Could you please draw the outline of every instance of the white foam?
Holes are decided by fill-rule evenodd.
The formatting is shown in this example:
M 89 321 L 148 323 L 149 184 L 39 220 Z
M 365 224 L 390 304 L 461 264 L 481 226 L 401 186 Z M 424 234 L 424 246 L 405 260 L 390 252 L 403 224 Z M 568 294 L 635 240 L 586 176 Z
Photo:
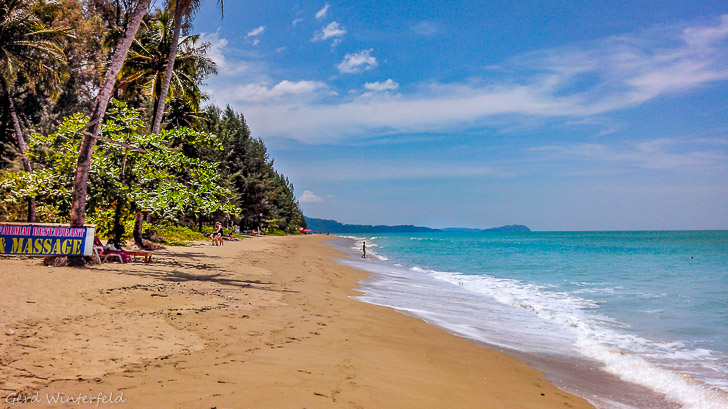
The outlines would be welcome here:
M 382 261 L 388 261 L 389 258 L 378 253 L 374 249 L 379 247 L 378 243 L 371 242 L 376 239 L 380 239 L 382 237 L 373 236 L 368 239 L 363 237 L 353 236 L 339 236 L 341 237 L 353 240 L 353 244 L 348 248 L 355 252 L 360 252 L 362 249 L 363 243 L 367 242 L 367 255 L 373 257 L 377 260 Z
M 555 291 L 555 286 L 542 286 L 484 275 L 470 275 L 388 263 L 365 263 L 361 267 L 380 274 L 374 281 L 362 283 L 365 293 L 364 300 L 375 304 L 388 306 L 417 316 L 459 335 L 495 345 L 536 353 L 575 354 L 602 363 L 605 370 L 626 381 L 641 385 L 662 394 L 686 409 L 707 409 L 728 408 L 728 400 L 725 392 L 728 388 L 725 356 L 706 349 L 693 348 L 681 342 L 656 342 L 628 333 L 628 326 L 600 313 L 600 303 L 585 297 L 589 294 L 612 294 L 623 288 L 605 283 L 571 282 L 579 288 L 570 293 Z M 635 298 L 666 298 L 667 294 L 634 293 Z M 688 376 L 694 373 L 710 385 L 700 384 Z M 685 363 L 695 363 L 692 368 Z
M 355 236 L 342 235 L 338 235 L 338 237 L 349 239 L 357 241 L 361 241 L 362 239 L 361 237 Z
M 605 370 L 620 377 L 626 381 L 645 386 L 664 395 L 668 398 L 680 404 L 687 409 L 725 409 L 728 405 L 728 400 L 725 393 L 707 390 L 696 384 L 691 384 L 688 380 L 676 373 L 655 365 L 636 355 L 623 352 L 622 350 L 611 348 L 588 337 L 580 337 L 577 345 L 585 356 L 595 359 L 605 364 Z
M 576 346 L 581 354 L 604 364 L 604 369 L 624 380 L 647 387 L 662 394 L 680 404 L 686 409 L 715 409 L 728 407 L 725 393 L 706 389 L 695 383 L 691 383 L 679 374 L 648 361 L 630 351 L 663 360 L 670 358 L 691 359 L 708 357 L 712 352 L 704 349 L 690 350 L 681 342 L 656 343 L 637 336 L 616 331 L 609 327 L 625 327 L 609 317 L 600 315 L 594 310 L 599 306 L 594 302 L 584 298 L 578 298 L 562 292 L 544 291 L 543 287 L 508 279 L 502 279 L 481 275 L 474 276 L 429 270 L 413 267 L 412 272 L 425 273 L 438 279 L 493 298 L 499 302 L 527 311 L 543 319 L 557 324 L 564 330 L 573 334 L 576 339 Z

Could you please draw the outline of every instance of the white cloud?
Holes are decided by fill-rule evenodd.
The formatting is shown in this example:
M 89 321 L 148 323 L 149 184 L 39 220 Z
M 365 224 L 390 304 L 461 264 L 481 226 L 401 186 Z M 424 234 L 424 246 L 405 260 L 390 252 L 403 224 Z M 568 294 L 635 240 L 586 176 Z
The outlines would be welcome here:
M 313 42 L 328 40 L 326 39 L 341 37 L 346 34 L 346 30 L 342 27 L 335 21 L 330 23 L 319 31 L 315 33 L 312 39 Z
M 247 33 L 246 37 L 254 37 L 259 35 L 263 33 L 265 29 L 265 26 L 260 26 L 256 28 Z
M 677 169 L 692 166 L 704 168 L 728 163 L 728 156 L 714 149 L 716 142 L 708 139 L 672 139 L 660 138 L 634 143 L 618 149 L 604 144 L 592 143 L 587 143 L 564 146 L 547 146 L 531 149 L 534 151 L 541 152 L 547 155 L 545 159 L 550 160 L 582 160 L 590 163 L 618 163 L 628 166 L 633 166 L 655 170 Z
M 315 81 L 305 81 L 293 82 L 285 80 L 275 85 L 272 89 L 273 92 L 281 95 L 286 94 L 295 94 L 308 93 L 322 88 L 326 88 L 326 85 L 324 83 Z
M 220 67 L 224 66 L 226 62 L 223 52 L 228 45 L 228 40 L 220 37 L 218 32 L 213 33 L 202 33 L 200 36 L 200 42 L 205 42 L 211 44 L 206 53 L 206 56 L 211 59 Z
M 220 37 L 219 32 L 213 33 L 202 33 L 200 36 L 200 41 L 204 43 L 209 43 L 210 47 L 207 49 L 206 56 L 216 63 L 219 77 L 226 76 L 235 75 L 247 70 L 248 66 L 245 62 L 239 61 L 232 63 L 225 58 L 225 53 L 229 48 L 229 43 L 227 39 Z
M 379 82 L 365 83 L 364 88 L 371 91 L 382 91 L 393 90 L 399 88 L 399 84 L 391 79 L 387 79 L 387 80 L 383 82 Z
M 406 96 L 382 96 L 374 100 L 364 97 L 338 104 L 283 104 L 272 106 L 246 106 L 244 110 L 252 128 L 265 135 L 291 137 L 315 143 L 340 139 L 355 138 L 374 133 L 380 134 L 395 131 L 420 132 L 442 131 L 454 125 L 472 123 L 475 119 L 495 115 L 518 114 L 566 115 L 573 106 L 544 99 L 525 86 L 513 89 L 478 88 L 445 94 Z M 286 122 L 279 119 L 286 118 Z
M 728 48 L 724 42 L 728 37 L 728 15 L 721 17 L 718 25 L 700 25 L 683 29 L 671 28 L 655 29 L 631 35 L 616 36 L 575 47 L 566 47 L 536 52 L 513 59 L 500 68 L 522 72 L 529 69 L 535 72 L 530 75 L 532 84 L 540 83 L 545 91 L 553 95 L 567 95 L 573 98 L 583 112 L 606 112 L 635 106 L 662 95 L 693 89 L 709 82 L 728 79 Z M 715 45 L 723 41 L 722 48 Z M 586 85 L 579 84 L 587 78 Z
M 510 179 L 519 176 L 519 172 L 492 166 L 466 165 L 454 165 L 450 163 L 429 163 L 424 165 L 420 162 L 415 163 L 399 162 L 395 164 L 375 161 L 369 161 L 365 163 L 355 163 L 347 162 L 345 166 L 335 160 L 330 162 L 293 164 L 293 169 L 313 180 L 333 182 L 344 181 L 350 182 L 355 181 L 418 179 L 447 178 L 475 178 Z M 331 169 L 338 169 L 333 173 Z
M 411 30 L 420 35 L 427 36 L 431 36 L 438 33 L 442 31 L 442 30 L 438 24 L 433 22 L 427 21 L 422 21 L 417 24 L 410 27 Z
M 295 82 L 284 80 L 271 87 L 264 84 L 248 84 L 239 86 L 235 88 L 231 97 L 239 102 L 255 102 L 259 103 L 268 102 L 283 97 L 289 97 L 299 95 L 315 95 L 316 92 L 328 88 L 323 82 L 311 81 L 301 81 Z
M 252 44 L 253 46 L 257 46 L 260 42 L 260 38 L 259 37 L 264 31 L 265 30 L 265 26 L 260 26 L 256 28 L 247 33 L 246 38 L 253 38 Z
M 723 39 L 728 35 L 728 15 L 722 15 L 720 24 L 717 26 L 703 26 L 689 27 L 683 31 L 683 39 L 690 44 L 700 46 L 707 46 Z
M 326 16 L 328 12 L 330 6 L 327 2 L 327 4 L 315 14 L 316 19 L 320 19 Z
M 358 73 L 375 68 L 378 64 L 375 57 L 371 56 L 372 49 L 367 50 L 363 50 L 357 53 L 351 54 L 346 54 L 342 62 L 336 65 L 340 72 L 345 73 Z
M 300 204 L 301 203 L 320 203 L 325 201 L 323 197 L 318 196 L 311 191 L 307 190 L 305 190 L 299 199 Z
M 356 96 L 345 92 L 342 99 L 305 98 L 278 100 L 276 104 L 268 103 L 275 87 L 259 86 L 261 90 L 249 89 L 244 98 L 237 98 L 237 109 L 244 111 L 252 129 L 268 137 L 292 138 L 311 143 L 320 143 L 367 137 L 397 132 L 435 132 L 450 131 L 485 125 L 501 127 L 546 118 L 562 118 L 570 122 L 631 108 L 663 96 L 704 87 L 712 82 L 728 80 L 728 16 L 722 16 L 717 23 L 663 28 L 589 42 L 576 46 L 542 50 L 512 58 L 486 72 L 489 77 L 453 83 L 427 83 L 406 94 L 382 93 Z M 370 49 L 347 55 L 338 67 L 342 73 L 361 72 L 376 66 L 377 62 Z M 320 84 L 307 96 L 320 95 L 326 85 L 309 80 L 308 84 Z M 224 50 L 224 39 L 220 39 L 212 49 L 217 52 Z M 370 84 L 367 89 L 386 87 L 387 81 Z M 220 87 L 213 90 L 215 95 L 229 94 L 229 90 Z M 221 53 L 215 59 L 230 65 Z M 255 84 L 270 84 L 269 79 L 263 81 L 249 81 Z
M 303 18 L 298 18 L 294 20 L 293 20 L 292 24 L 295 28 L 296 25 L 304 20 Z

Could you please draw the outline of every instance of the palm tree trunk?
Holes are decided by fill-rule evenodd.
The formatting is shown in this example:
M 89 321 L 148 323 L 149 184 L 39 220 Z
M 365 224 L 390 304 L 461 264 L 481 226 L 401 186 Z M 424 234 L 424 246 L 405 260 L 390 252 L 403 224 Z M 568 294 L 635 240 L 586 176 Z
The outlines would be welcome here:
M 96 99 L 90 120 L 91 126 L 90 132 L 86 133 L 80 147 L 78 159 L 74 177 L 71 214 L 71 227 L 82 227 L 85 221 L 86 213 L 85 209 L 89 174 L 93 152 L 103 118 L 118 75 L 143 18 L 152 0 L 139 0 L 123 37 L 113 55 L 111 63 L 105 75 L 98 95 Z
M 124 227 L 121 222 L 121 218 L 123 209 L 123 201 L 122 197 L 118 197 L 116 205 L 113 225 L 112 232 L 114 245 L 118 248 L 121 248 L 121 242 L 123 237 L 124 231 Z
M 32 171 L 30 163 L 27 154 L 28 147 L 25 141 L 15 107 L 13 99 L 10 94 L 10 89 L 4 77 L 0 76 L 0 86 L 2 86 L 2 92 L 6 99 L 9 109 L 11 120 L 13 124 L 16 139 L 24 170 L 28 173 Z M 28 200 L 28 211 L 27 222 L 35 222 L 35 215 L 36 211 L 35 206 L 35 199 L 31 197 Z
M 117 248 L 121 248 L 121 243 L 122 237 L 124 233 L 124 227 L 121 223 L 121 219 L 125 197 L 120 192 L 117 196 L 117 200 L 115 212 L 113 228 L 112 230 L 114 243 Z M 120 177 L 120 181 L 123 185 L 125 181 L 125 175 L 126 165 L 128 153 L 128 147 L 125 152 L 122 164 L 121 172 Z
M 142 237 L 143 226 L 144 216 L 141 210 L 137 210 L 136 215 L 135 224 L 133 234 L 133 238 L 136 245 L 141 249 L 145 249 Z
M 153 133 L 159 133 L 166 103 L 166 98 L 170 87 L 172 74 L 176 57 L 182 21 L 190 0 L 177 0 L 175 10 L 174 33 L 168 56 L 162 85 L 156 106 L 153 125 L 151 131 Z

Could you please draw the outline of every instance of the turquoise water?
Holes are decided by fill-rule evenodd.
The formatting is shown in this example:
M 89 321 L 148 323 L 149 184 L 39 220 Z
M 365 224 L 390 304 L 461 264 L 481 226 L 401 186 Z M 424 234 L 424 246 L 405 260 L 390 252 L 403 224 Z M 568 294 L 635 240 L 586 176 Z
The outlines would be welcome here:
M 600 391 L 583 393 L 600 407 L 649 407 L 726 408 L 728 388 L 728 231 L 673 232 L 564 232 L 387 234 L 351 237 L 346 245 L 352 254 L 360 254 L 361 242 L 367 241 L 368 259 L 353 257 L 345 262 L 373 272 L 373 281 L 363 283 L 365 301 L 390 306 L 470 339 L 537 357 L 556 357 L 561 361 L 574 362 L 574 367 L 591 366 L 636 388 L 633 396 L 642 396 L 642 388 L 664 398 L 635 402 L 615 397 L 623 391 L 612 391 L 612 396 L 598 396 Z M 578 393 L 582 385 L 565 385 Z

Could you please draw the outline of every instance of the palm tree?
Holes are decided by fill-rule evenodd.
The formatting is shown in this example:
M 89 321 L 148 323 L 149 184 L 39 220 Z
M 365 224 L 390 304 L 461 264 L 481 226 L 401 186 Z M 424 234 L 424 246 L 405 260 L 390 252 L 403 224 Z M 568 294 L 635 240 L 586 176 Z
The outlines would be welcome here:
M 160 95 L 164 76 L 166 71 L 166 60 L 173 43 L 172 33 L 174 22 L 169 11 L 158 10 L 154 15 L 148 15 L 143 21 L 138 34 L 119 73 L 116 86 L 116 93 L 120 98 L 128 101 L 140 98 L 152 101 L 155 112 L 161 101 Z M 194 122 L 194 115 L 199 113 L 200 102 L 206 97 L 200 88 L 202 80 L 208 76 L 217 72 L 215 63 L 205 55 L 210 43 L 204 43 L 198 46 L 199 35 L 192 35 L 178 41 L 177 54 L 171 74 L 170 88 L 168 94 L 175 109 L 175 123 Z M 141 239 L 143 214 L 138 210 L 134 231 L 135 242 L 142 248 L 143 244 Z M 120 207 L 114 220 L 119 221 Z M 123 228 L 115 225 L 115 230 Z
M 16 82 L 21 82 L 32 90 L 38 87 L 42 88 L 53 96 L 57 96 L 58 86 L 66 75 L 63 69 L 65 65 L 65 56 L 63 49 L 66 40 L 70 35 L 70 28 L 49 28 L 44 23 L 44 19 L 51 19 L 61 4 L 54 0 L 39 1 L 29 0 L 7 0 L 0 5 L 0 94 L 8 108 L 24 171 L 31 172 L 31 166 L 27 156 L 27 146 L 15 106 L 12 90 Z M 31 197 L 28 208 L 28 222 L 35 222 L 35 202 Z
M 71 227 L 82 227 L 85 221 L 86 212 L 85 208 L 86 204 L 87 188 L 92 155 L 108 103 L 113 91 L 116 79 L 138 30 L 143 18 L 152 0 L 139 0 L 129 22 L 122 38 L 113 54 L 110 65 L 105 74 L 91 114 L 89 123 L 90 131 L 85 133 L 79 150 L 79 154 L 74 176 L 71 213 Z M 82 262 L 77 260 L 74 262 Z
M 166 59 L 172 44 L 173 21 L 168 11 L 159 11 L 156 15 L 144 21 L 140 33 L 135 40 L 117 79 L 117 92 L 120 98 L 127 101 L 140 96 L 153 102 L 154 113 L 161 102 L 161 93 L 166 67 Z M 198 44 L 199 35 L 184 37 L 179 43 L 173 69 L 170 75 L 170 87 L 167 95 L 168 99 L 185 103 L 193 113 L 199 112 L 200 102 L 206 98 L 200 87 L 204 78 L 217 72 L 215 63 L 205 55 L 210 43 Z
M 200 5 L 201 0 L 168 0 L 170 6 L 174 5 L 175 14 L 174 17 L 174 30 L 171 44 L 166 63 L 166 67 L 159 98 L 159 103 L 156 107 L 153 119 L 152 133 L 158 133 L 161 128 L 162 119 L 172 76 L 171 74 L 175 64 L 174 62 L 177 55 L 177 47 L 184 17 L 193 15 Z M 224 0 L 217 0 L 220 7 L 224 14 Z
M 181 98 L 172 98 L 167 104 L 167 113 L 165 122 L 169 128 L 173 128 L 186 127 L 196 129 L 202 129 L 208 117 L 199 109 L 199 105 L 196 110 L 186 101 Z M 207 96 L 203 94 L 201 100 L 206 100 Z

